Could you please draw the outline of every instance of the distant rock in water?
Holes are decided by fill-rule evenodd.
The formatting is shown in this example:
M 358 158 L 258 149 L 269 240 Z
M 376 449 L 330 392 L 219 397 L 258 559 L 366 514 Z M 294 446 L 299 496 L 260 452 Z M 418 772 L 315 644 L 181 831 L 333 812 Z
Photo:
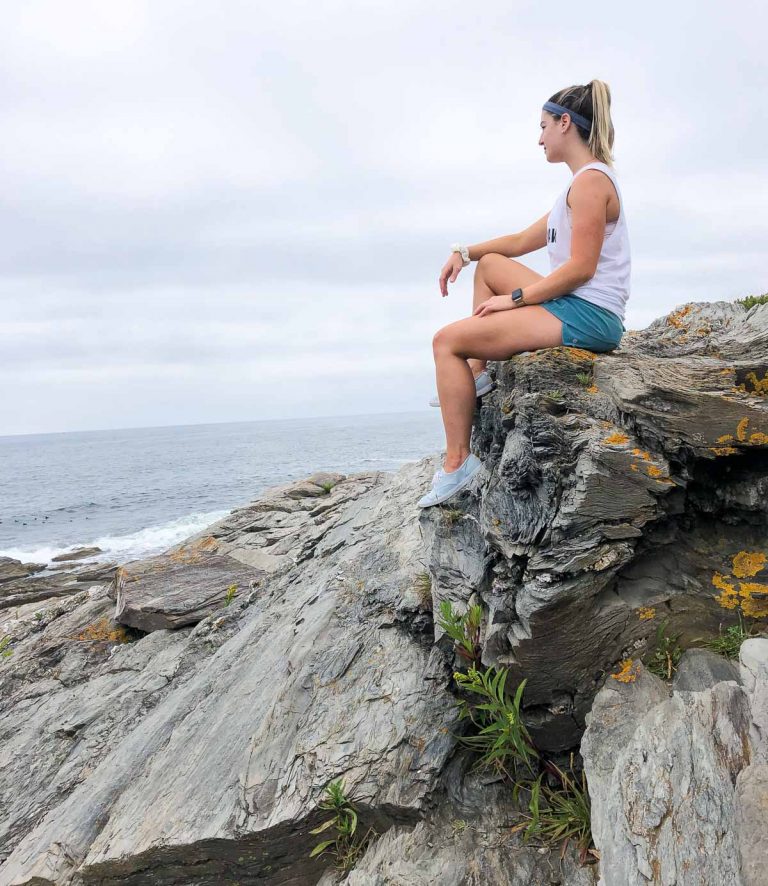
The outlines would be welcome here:
M 482 401 L 472 445 L 487 467 L 470 488 L 445 505 L 421 511 L 415 506 L 439 462 L 434 456 L 390 474 L 320 475 L 275 489 L 159 557 L 123 565 L 113 576 L 82 583 L 34 610 L 19 605 L 0 665 L 0 886 L 75 884 L 348 884 L 593 886 L 602 872 L 606 886 L 636 882 L 616 879 L 636 839 L 616 804 L 617 762 L 659 734 L 698 736 L 708 723 L 734 729 L 705 759 L 736 816 L 758 808 L 767 798 L 760 772 L 744 777 L 761 746 L 768 675 L 755 663 L 749 688 L 731 679 L 733 667 L 701 656 L 685 665 L 675 692 L 633 662 L 650 652 L 663 624 L 686 647 L 738 619 L 768 617 L 768 307 L 720 303 L 687 306 L 624 338 L 620 350 L 602 356 L 566 347 L 544 350 L 492 365 L 498 388 Z M 579 866 L 574 849 L 542 853 L 513 829 L 521 810 L 500 778 L 469 771 L 472 757 L 458 742 L 453 643 L 437 626 L 438 607 L 447 599 L 459 613 L 474 602 L 482 606 L 482 665 L 509 667 L 509 690 L 525 677 L 524 715 L 538 747 L 552 755 L 578 749 L 589 712 L 601 687 L 585 751 L 602 865 Z M 373 827 L 377 836 L 345 877 L 334 874 L 327 854 L 309 857 L 324 835 L 309 832 L 327 820 L 324 789 L 338 778 L 355 802 L 362 832 Z M 728 856 L 712 868 L 745 877 L 761 860 L 755 827 L 729 830 Z M 681 812 L 682 840 L 708 839 L 718 828 Z M 633 802 L 639 810 L 655 808 L 650 763 Z M 630 872 L 654 882 L 657 866 L 649 849 Z M 658 863 L 685 883 L 683 858 L 670 850 Z M 621 717 L 611 720 L 613 684 L 619 684 Z M 717 803 L 685 793 L 709 817 Z M 665 805 L 674 828 L 678 806 Z M 651 846 L 654 823 L 641 838 Z
M 91 557 L 102 552 L 101 548 L 95 546 L 91 547 L 85 547 L 77 548 L 72 551 L 58 555 L 53 557 L 51 562 L 57 563 L 62 562 L 66 562 L 79 560 Z

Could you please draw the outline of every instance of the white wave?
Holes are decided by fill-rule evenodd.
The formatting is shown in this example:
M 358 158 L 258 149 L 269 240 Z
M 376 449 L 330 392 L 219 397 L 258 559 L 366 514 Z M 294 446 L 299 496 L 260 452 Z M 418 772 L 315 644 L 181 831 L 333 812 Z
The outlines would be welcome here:
M 102 549 L 102 553 L 72 563 L 92 563 L 104 561 L 112 561 L 123 562 L 160 553 L 194 535 L 226 516 L 230 511 L 226 510 L 205 513 L 191 514 L 166 523 L 147 527 L 129 534 L 113 536 L 102 536 L 89 541 L 65 547 L 42 546 L 32 549 L 11 548 L 0 552 L 0 556 L 12 557 L 25 563 L 51 564 L 53 557 L 66 553 L 70 553 L 79 548 L 96 546 Z

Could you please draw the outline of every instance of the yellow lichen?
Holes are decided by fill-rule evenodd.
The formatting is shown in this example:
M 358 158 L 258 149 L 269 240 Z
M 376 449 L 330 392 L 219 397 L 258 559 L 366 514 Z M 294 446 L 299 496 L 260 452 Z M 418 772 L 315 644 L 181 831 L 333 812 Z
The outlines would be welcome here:
M 629 442 L 629 438 L 627 435 L 617 431 L 602 440 L 603 444 L 616 445 L 624 444 Z
M 738 440 L 743 442 L 746 438 L 746 429 L 749 423 L 749 418 L 745 417 L 738 423 L 736 431 L 736 435 Z
M 616 673 L 610 675 L 611 677 L 619 682 L 626 683 L 634 682 L 637 677 L 637 673 L 636 663 L 631 659 L 627 659 L 621 662 L 620 670 Z
M 753 552 L 741 551 L 733 557 L 732 564 L 732 570 L 734 575 L 738 578 L 745 578 L 754 576 L 763 569 L 768 559 L 764 553 L 760 552 Z
M 710 447 L 710 451 L 714 454 L 718 456 L 724 456 L 736 454 L 738 453 L 738 449 L 729 446 L 727 447 Z
M 745 617 L 762 618 L 768 616 L 768 584 L 756 582 L 738 582 L 738 590 L 735 584 L 720 573 L 715 573 L 712 578 L 712 584 L 722 591 L 715 600 L 723 607 L 729 609 L 740 608 Z M 764 553 L 741 551 L 732 557 L 732 571 L 735 578 L 753 577 L 764 568 L 768 559 Z
M 638 466 L 635 464 L 631 464 L 630 466 L 633 471 L 638 471 Z
M 640 607 L 638 610 L 638 615 L 641 620 L 645 620 L 654 619 L 656 612 L 655 608 L 651 607 Z
M 763 380 L 758 378 L 756 372 L 752 371 L 747 374 L 745 378 L 745 382 L 737 388 L 741 392 L 759 396 L 764 396 L 768 395 L 768 370 L 766 370 Z M 752 389 L 749 389 L 750 384 Z
M 764 445 L 768 444 L 768 435 L 761 432 L 756 432 L 751 434 L 748 442 L 752 445 Z
M 721 443 L 732 442 L 734 439 L 733 435 L 729 434 L 725 434 L 717 438 L 716 442 Z
M 745 616 L 756 618 L 762 618 L 768 616 L 768 584 L 752 582 L 740 582 L 741 609 Z

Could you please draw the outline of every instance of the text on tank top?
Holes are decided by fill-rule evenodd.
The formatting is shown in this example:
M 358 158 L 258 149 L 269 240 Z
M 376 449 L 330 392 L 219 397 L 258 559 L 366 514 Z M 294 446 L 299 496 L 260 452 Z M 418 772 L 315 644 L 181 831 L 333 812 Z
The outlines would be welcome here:
M 572 294 L 612 311 L 624 320 L 625 308 L 630 292 L 631 260 L 628 231 L 624 211 L 624 205 L 615 174 L 607 164 L 597 161 L 585 165 L 574 174 L 568 186 L 557 199 L 548 217 L 547 224 L 547 248 L 552 272 L 571 258 L 572 210 L 567 204 L 568 194 L 575 178 L 587 169 L 597 169 L 606 174 L 614 185 L 619 203 L 619 215 L 615 221 L 606 224 L 602 246 L 596 269 L 592 278 L 584 284 L 572 290 Z

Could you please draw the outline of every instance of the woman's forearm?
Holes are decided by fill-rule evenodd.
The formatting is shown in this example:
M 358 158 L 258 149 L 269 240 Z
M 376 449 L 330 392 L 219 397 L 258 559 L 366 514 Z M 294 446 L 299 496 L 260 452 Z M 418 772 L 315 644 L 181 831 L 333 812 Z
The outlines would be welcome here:
M 572 260 L 569 260 L 547 276 L 529 285 L 522 287 L 525 304 L 539 304 L 572 292 L 575 288 L 584 284 L 594 275 Z
M 495 253 L 508 257 L 514 257 L 520 254 L 517 250 L 519 241 L 519 234 L 510 234 L 477 244 L 469 246 L 469 256 L 471 261 L 476 261 L 486 254 Z

